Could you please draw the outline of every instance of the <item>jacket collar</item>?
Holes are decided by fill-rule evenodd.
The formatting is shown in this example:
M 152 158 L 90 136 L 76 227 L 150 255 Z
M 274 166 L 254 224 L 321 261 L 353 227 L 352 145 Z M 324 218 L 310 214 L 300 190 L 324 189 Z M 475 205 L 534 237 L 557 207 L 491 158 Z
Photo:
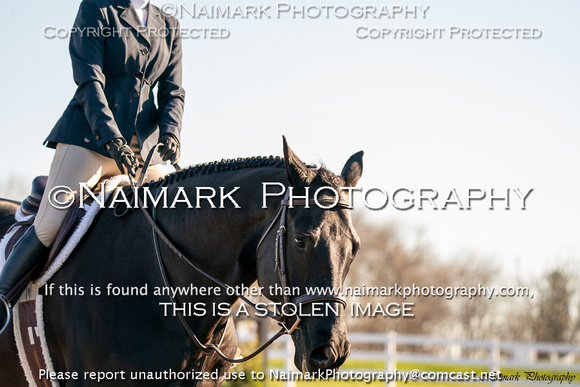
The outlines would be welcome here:
M 131 5 L 130 0 L 114 0 L 116 8 L 120 11 L 119 16 L 134 29 L 139 32 L 139 35 L 143 37 L 150 46 L 152 38 L 160 33 L 160 30 L 164 25 L 161 14 L 158 9 L 149 2 L 147 6 L 148 12 L 146 29 L 147 27 L 147 32 L 144 31 L 144 28 L 135 10 Z
M 154 30 L 159 31 L 159 29 L 164 27 L 163 17 L 162 16 L 158 8 L 150 3 L 152 2 L 150 0 L 148 6 L 147 28 L 156 29 Z

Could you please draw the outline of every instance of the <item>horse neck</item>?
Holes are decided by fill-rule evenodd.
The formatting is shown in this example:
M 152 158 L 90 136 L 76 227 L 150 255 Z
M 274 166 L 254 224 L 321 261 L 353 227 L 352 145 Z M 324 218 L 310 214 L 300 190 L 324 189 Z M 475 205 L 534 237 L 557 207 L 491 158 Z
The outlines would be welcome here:
M 157 213 L 158 223 L 174 243 L 193 264 L 233 287 L 250 286 L 256 279 L 256 248 L 261 237 L 279 209 L 279 199 L 269 200 L 267 208 L 262 208 L 262 182 L 280 182 L 284 180 L 284 170 L 279 168 L 256 168 L 196 176 L 168 185 L 167 194 L 170 203 L 182 186 L 181 191 L 187 193 L 188 198 L 194 208 L 187 208 L 186 204 L 180 203 L 174 208 L 159 209 Z M 166 266 L 173 286 L 188 286 L 192 283 L 199 287 L 215 288 L 219 285 L 195 271 L 193 267 L 180 261 L 174 256 Z M 228 296 L 222 291 L 220 297 L 181 297 L 179 302 L 233 303 L 237 298 Z M 217 194 L 213 201 L 216 208 L 212 208 L 207 200 L 203 200 L 197 209 L 197 193 L 209 193 L 211 187 Z M 236 187 L 240 187 L 231 196 L 240 208 L 238 208 L 229 200 L 225 200 L 221 209 L 219 194 L 223 188 L 224 195 Z M 220 318 L 215 315 L 213 319 L 205 319 L 204 325 L 210 326 Z M 164 254 L 174 255 L 165 247 Z M 201 332 L 208 328 L 200 327 Z M 199 324 L 200 318 L 193 324 Z

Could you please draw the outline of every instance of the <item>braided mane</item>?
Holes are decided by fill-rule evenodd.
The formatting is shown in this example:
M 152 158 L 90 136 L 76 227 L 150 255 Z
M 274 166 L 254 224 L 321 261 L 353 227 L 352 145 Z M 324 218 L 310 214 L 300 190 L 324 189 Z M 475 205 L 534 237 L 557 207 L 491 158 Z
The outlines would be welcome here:
M 219 161 L 198 164 L 170 174 L 163 178 L 153 182 L 147 183 L 146 186 L 152 187 L 156 187 L 168 185 L 196 175 L 205 174 L 210 174 L 240 169 L 265 167 L 284 168 L 284 158 L 277 156 L 272 156 L 264 157 L 259 156 L 233 159 L 223 159 Z
M 197 175 L 204 175 L 228 171 L 251 168 L 271 167 L 276 168 L 285 168 L 284 159 L 279 156 L 268 156 L 266 157 L 258 156 L 253 157 L 230 159 L 224 159 L 217 161 L 207 163 L 203 163 L 188 167 L 180 171 L 166 175 L 164 178 L 144 184 L 144 185 L 153 188 L 169 185 Z M 318 167 L 313 165 L 308 165 L 308 167 L 316 170 L 318 178 L 323 182 L 336 188 L 340 187 L 344 185 L 344 180 L 340 177 L 327 170 L 323 165 Z

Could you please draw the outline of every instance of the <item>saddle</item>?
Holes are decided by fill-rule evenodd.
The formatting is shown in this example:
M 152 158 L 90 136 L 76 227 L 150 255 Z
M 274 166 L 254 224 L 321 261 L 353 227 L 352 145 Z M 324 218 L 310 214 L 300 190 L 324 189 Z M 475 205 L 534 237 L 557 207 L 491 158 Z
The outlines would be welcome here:
M 80 239 L 86 233 L 99 210 L 99 206 L 90 198 L 84 198 L 84 208 L 79 208 L 79 202 L 73 203 L 53 244 L 47 261 L 38 265 L 38 269 L 33 270 L 10 292 L 24 291 L 23 295 L 13 307 L 13 329 L 19 356 L 26 378 L 30 386 L 52 387 L 55 383 L 40 377 L 40 370 L 55 372 L 46 339 L 44 327 L 43 291 L 40 290 L 46 283 L 58 270 L 69 256 L 70 252 L 79 243 Z M 41 176 L 34 179 L 31 193 L 22 203 L 15 215 L 17 222 L 12 226 L 7 235 L 10 240 L 6 242 L 6 257 L 10 252 L 14 245 L 25 231 L 34 221 L 34 217 L 37 213 L 46 185 L 47 177 Z M 110 179 L 103 187 L 105 200 L 116 187 L 121 187 L 130 182 L 123 180 L 120 175 Z M 35 280 L 33 284 L 27 285 L 30 279 Z
M 6 233 L 16 230 L 6 244 L 5 253 L 5 257 L 8 257 L 15 245 L 29 227 L 33 224 L 39 209 L 40 203 L 46 187 L 47 180 L 47 176 L 38 176 L 33 179 L 31 193 L 20 205 L 20 210 L 25 220 L 20 220 L 13 224 Z M 79 207 L 78 200 L 71 206 L 52 246 L 47 260 L 39 265 L 40 269 L 36 268 L 32 274 L 31 280 L 35 280 L 39 278 L 58 254 L 60 250 L 69 237 L 74 227 L 78 223 L 85 213 L 84 209 Z M 89 202 L 89 198 L 84 202 Z

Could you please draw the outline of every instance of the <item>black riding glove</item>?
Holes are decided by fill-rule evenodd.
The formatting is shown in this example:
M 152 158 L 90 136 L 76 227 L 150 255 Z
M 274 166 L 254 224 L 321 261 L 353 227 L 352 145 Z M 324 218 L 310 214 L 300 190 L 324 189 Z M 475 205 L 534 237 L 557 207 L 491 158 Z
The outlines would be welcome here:
M 136 170 L 139 165 L 137 161 L 136 157 L 134 153 L 127 144 L 123 138 L 117 138 L 112 140 L 105 144 L 106 148 L 112 157 L 115 161 L 122 174 L 126 173 L 134 178 L 136 175 Z
M 159 143 L 163 144 L 159 148 L 159 152 L 162 159 L 164 161 L 170 160 L 170 164 L 175 164 L 179 162 L 180 156 L 180 144 L 176 137 L 173 134 L 167 133 L 159 137 Z

